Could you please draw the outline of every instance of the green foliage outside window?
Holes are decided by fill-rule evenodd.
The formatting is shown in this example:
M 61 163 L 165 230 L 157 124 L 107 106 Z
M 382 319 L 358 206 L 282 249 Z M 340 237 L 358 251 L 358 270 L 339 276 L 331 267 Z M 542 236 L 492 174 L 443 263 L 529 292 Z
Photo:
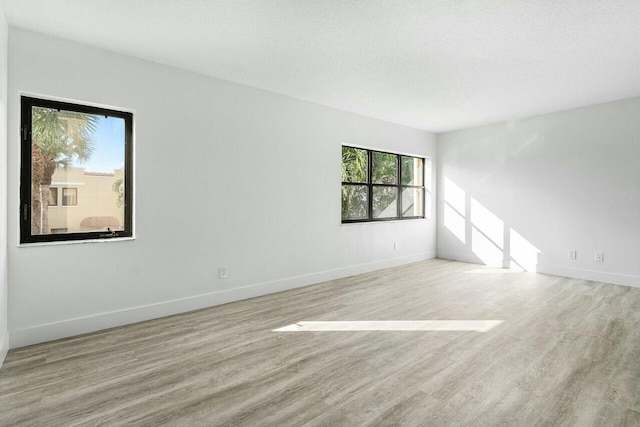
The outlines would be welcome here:
M 367 182 L 367 151 L 362 149 L 358 149 L 350 147 L 342 147 L 342 181 L 346 182 L 363 183 Z
M 350 147 L 342 147 L 342 181 L 353 183 L 366 183 L 368 176 L 368 160 L 367 151 Z M 342 185 L 342 218 L 353 220 L 367 218 L 368 202 L 368 187 L 360 185 Z
M 397 184 L 397 155 L 389 153 L 372 152 L 372 182 L 378 184 Z
M 423 159 L 419 158 L 369 150 L 342 146 L 342 221 L 363 221 L 367 220 L 412 217 L 423 217 L 422 203 L 424 190 L 423 185 Z M 400 214 L 398 204 L 402 204 Z M 400 189 L 403 195 L 400 201 Z M 419 202 L 422 206 L 413 206 Z

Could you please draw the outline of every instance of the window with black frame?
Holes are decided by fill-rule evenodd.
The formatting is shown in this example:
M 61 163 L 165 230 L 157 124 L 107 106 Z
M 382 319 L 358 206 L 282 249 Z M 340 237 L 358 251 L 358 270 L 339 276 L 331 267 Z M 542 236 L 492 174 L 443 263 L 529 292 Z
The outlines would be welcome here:
M 133 165 L 132 160 L 133 113 L 90 106 L 22 96 L 21 137 L 20 243 L 30 243 L 112 238 L 132 236 Z
M 342 146 L 342 209 L 341 218 L 344 223 L 424 218 L 425 198 L 424 173 L 424 158 L 347 146 Z

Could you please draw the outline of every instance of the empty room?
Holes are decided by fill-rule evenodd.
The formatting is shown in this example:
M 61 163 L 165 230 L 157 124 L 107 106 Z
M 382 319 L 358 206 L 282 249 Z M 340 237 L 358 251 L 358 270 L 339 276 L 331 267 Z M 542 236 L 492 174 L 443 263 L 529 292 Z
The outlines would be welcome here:
M 0 0 L 0 426 L 640 426 L 640 3 L 636 0 Z

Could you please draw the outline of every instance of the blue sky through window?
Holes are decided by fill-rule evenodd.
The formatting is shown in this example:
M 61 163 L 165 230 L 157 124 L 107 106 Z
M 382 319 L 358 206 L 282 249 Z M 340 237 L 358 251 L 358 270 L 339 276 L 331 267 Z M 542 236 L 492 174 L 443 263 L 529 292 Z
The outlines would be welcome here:
M 120 169 L 124 167 L 125 151 L 124 143 L 125 129 L 125 122 L 123 118 L 109 117 L 99 117 L 97 128 L 92 137 L 92 141 L 94 145 L 94 151 L 91 157 L 87 162 L 83 163 L 74 162 L 74 166 L 79 167 L 83 167 L 86 171 L 90 172 L 113 173 L 116 169 Z

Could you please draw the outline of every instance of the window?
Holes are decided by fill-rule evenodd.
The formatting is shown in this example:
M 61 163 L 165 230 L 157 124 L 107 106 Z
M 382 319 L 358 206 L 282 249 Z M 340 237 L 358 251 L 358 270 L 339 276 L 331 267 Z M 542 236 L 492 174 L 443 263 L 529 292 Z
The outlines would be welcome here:
M 58 189 L 55 187 L 50 187 L 49 197 L 49 201 L 48 206 L 50 207 L 54 207 L 58 206 Z
M 75 188 L 63 188 L 62 191 L 62 206 L 77 206 L 77 189 Z
M 133 117 L 131 113 L 83 105 L 26 97 L 22 97 L 21 128 L 21 189 L 20 242 L 26 243 L 94 239 L 103 239 L 132 236 L 132 167 L 132 141 Z
M 424 174 L 424 159 L 422 158 L 346 146 L 342 146 L 342 223 L 390 220 L 424 218 L 424 203 L 425 197 Z

